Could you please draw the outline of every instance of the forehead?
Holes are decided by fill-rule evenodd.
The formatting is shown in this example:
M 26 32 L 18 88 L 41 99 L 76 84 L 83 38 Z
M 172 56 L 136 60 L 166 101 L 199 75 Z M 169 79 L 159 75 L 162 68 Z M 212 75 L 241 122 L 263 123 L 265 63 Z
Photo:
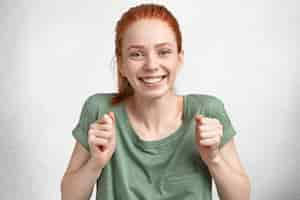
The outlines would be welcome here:
M 175 35 L 173 31 L 168 25 L 168 24 L 160 20 L 154 19 L 145 19 L 135 22 L 129 26 L 127 30 L 125 31 L 123 41 L 123 45 L 126 49 L 129 45 L 133 45 L 154 46 L 155 44 L 164 43 L 169 43 L 172 45 L 176 45 L 176 40 Z

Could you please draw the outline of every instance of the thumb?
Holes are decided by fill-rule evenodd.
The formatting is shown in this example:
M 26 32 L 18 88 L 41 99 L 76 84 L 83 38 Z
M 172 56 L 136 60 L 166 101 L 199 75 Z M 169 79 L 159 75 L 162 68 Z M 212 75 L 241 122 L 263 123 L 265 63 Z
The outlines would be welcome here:
M 109 113 L 107 113 L 102 116 L 101 116 L 97 119 L 97 123 L 102 124 L 106 122 L 107 122 L 107 120 L 112 122 L 114 121 L 113 117 L 114 118 L 112 115 L 114 114 L 111 114 L 112 112 Z
M 195 116 L 195 120 L 197 123 L 201 123 L 202 122 L 202 118 L 205 116 L 198 114 L 196 115 Z
M 112 120 L 113 123 L 115 120 L 115 116 L 114 112 L 110 111 L 108 114 Z

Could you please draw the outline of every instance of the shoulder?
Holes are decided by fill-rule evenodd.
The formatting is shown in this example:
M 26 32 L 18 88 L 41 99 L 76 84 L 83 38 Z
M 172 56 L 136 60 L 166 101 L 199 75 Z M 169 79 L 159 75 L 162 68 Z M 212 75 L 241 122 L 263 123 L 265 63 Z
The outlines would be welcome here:
M 85 102 L 86 104 L 97 105 L 100 103 L 109 103 L 113 95 L 115 95 L 115 93 L 95 93 L 90 95 L 86 98 Z
M 208 107 L 223 106 L 223 101 L 218 97 L 214 95 L 206 94 L 188 94 L 189 98 L 192 103 L 201 104 L 203 106 Z
M 111 100 L 112 96 L 116 93 L 95 93 L 90 95 L 85 99 L 84 104 L 84 109 L 88 112 L 95 112 L 99 110 L 99 108 L 109 107 L 111 102 Z
M 189 107 L 197 112 L 205 115 L 209 117 L 212 117 L 223 116 L 226 111 L 225 112 L 224 104 L 220 97 L 214 96 L 216 95 L 204 94 L 189 94 Z

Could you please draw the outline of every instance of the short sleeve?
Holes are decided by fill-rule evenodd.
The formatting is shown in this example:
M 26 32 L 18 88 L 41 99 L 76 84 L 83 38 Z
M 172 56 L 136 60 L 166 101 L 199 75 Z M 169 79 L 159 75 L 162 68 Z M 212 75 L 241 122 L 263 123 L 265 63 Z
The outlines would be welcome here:
M 82 107 L 80 115 L 79 120 L 75 127 L 72 131 L 72 134 L 77 141 L 88 151 L 89 151 L 88 136 L 88 132 L 90 124 L 96 121 L 97 119 L 98 114 L 98 110 L 96 104 L 92 102 L 92 96 L 91 96 L 87 98 Z
M 207 112 L 208 117 L 218 119 L 223 126 L 223 135 L 221 139 L 221 144 L 220 142 L 219 148 L 220 148 L 225 144 L 235 135 L 236 135 L 236 132 L 233 126 L 226 110 L 224 104 L 219 98 L 215 97 L 209 102 L 208 109 L 208 114 Z

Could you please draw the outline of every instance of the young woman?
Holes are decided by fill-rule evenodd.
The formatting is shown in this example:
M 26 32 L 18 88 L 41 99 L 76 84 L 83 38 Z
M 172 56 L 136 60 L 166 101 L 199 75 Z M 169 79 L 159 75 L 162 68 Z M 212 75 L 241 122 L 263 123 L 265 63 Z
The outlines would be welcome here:
M 116 28 L 115 50 L 118 70 L 118 93 L 98 93 L 87 98 L 82 108 L 79 122 L 72 132 L 76 142 L 69 164 L 61 183 L 62 199 L 82 200 L 89 199 L 95 184 L 97 183 L 96 200 L 124 200 L 159 199 L 186 200 L 191 199 L 208 200 L 212 199 L 211 189 L 214 178 L 220 200 L 250 200 L 250 181 L 240 161 L 233 137 L 236 133 L 220 99 L 214 96 L 201 94 L 192 94 L 180 96 L 175 94 L 173 85 L 184 58 L 181 35 L 177 21 L 166 7 L 155 4 L 143 4 L 131 8 L 124 14 L 118 22 Z

